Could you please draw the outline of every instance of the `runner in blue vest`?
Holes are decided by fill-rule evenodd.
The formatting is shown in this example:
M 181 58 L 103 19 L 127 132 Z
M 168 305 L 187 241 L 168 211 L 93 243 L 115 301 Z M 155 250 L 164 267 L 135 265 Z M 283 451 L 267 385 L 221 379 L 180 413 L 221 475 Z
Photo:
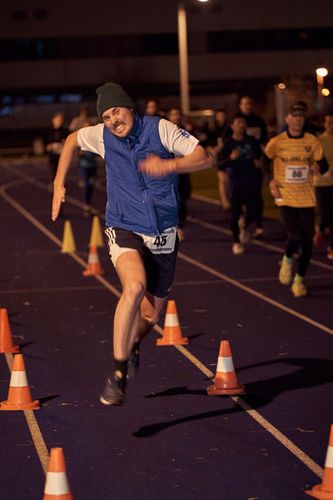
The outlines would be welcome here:
M 81 129 L 69 135 L 62 151 L 54 184 L 52 220 L 57 220 L 61 204 L 66 199 L 65 179 L 77 148 L 99 154 L 105 159 L 107 184 L 106 227 L 110 256 L 122 286 L 122 293 L 115 311 L 113 336 L 114 344 L 114 368 L 109 375 L 100 397 L 101 403 L 109 405 L 118 405 L 123 402 L 127 379 L 134 375 L 139 361 L 139 346 L 141 339 L 155 326 L 171 288 L 175 269 L 178 244 L 177 234 L 178 214 L 177 174 L 196 171 L 211 167 L 211 159 L 193 136 L 163 118 L 138 114 L 135 109 L 135 104 L 122 87 L 110 81 L 97 89 L 97 112 L 103 123 Z

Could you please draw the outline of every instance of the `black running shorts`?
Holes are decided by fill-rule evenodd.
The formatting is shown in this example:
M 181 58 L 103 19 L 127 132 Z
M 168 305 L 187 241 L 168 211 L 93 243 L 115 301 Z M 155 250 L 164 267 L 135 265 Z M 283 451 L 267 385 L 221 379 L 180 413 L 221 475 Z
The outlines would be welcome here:
M 170 292 L 174 276 L 178 249 L 179 242 L 177 236 L 174 249 L 171 253 L 159 254 L 153 253 L 145 244 L 142 236 L 138 234 L 125 229 L 109 227 L 105 229 L 109 250 L 110 257 L 115 267 L 117 258 L 125 251 L 130 250 L 134 250 L 138 251 L 143 261 L 146 273 L 147 283 L 147 291 L 154 296 L 161 298 L 167 297 Z

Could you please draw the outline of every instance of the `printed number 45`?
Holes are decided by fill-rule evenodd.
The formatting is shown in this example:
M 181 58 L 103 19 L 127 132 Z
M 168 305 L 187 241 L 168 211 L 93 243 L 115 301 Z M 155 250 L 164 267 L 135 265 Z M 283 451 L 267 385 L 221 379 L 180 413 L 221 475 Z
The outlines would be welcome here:
M 162 247 L 166 245 L 167 241 L 167 237 L 164 235 L 160 236 L 156 236 L 156 237 L 154 241 L 154 245 L 158 247 Z

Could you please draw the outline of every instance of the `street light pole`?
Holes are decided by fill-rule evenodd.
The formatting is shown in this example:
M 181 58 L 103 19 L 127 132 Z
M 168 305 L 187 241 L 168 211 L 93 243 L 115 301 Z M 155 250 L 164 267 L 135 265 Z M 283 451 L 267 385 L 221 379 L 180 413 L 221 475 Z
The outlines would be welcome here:
M 317 89 L 318 101 L 319 113 L 323 113 L 324 103 L 324 96 L 322 90 L 323 92 L 324 84 L 324 77 L 326 77 L 328 73 L 328 72 L 327 68 L 323 67 L 321 67 L 316 69 L 317 83 Z
M 184 115 L 188 115 L 190 110 L 189 97 L 189 80 L 188 57 L 187 32 L 187 23 L 185 6 L 183 0 L 180 0 L 178 6 L 178 35 L 179 57 L 180 90 L 181 110 Z

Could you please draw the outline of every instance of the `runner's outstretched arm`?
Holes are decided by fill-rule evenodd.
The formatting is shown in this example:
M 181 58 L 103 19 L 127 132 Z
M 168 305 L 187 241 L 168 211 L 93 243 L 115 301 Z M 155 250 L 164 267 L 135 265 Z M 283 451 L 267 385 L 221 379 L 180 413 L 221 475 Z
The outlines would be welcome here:
M 60 157 L 57 170 L 57 173 L 54 180 L 54 186 L 52 206 L 52 213 L 51 217 L 54 222 L 58 217 L 61 205 L 65 200 L 65 195 L 66 191 L 65 186 L 65 180 L 72 161 L 74 155 L 76 151 L 79 146 L 77 138 L 78 132 L 76 131 L 69 135 L 66 140 L 62 151 Z

